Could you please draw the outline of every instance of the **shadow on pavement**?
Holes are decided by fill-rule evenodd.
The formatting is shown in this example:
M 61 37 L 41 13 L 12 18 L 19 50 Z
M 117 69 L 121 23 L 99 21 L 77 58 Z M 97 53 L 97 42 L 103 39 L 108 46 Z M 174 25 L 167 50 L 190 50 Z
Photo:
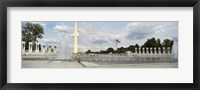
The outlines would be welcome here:
M 79 62 L 80 65 L 84 67 L 86 67 L 86 65 L 82 64 L 84 63 Z

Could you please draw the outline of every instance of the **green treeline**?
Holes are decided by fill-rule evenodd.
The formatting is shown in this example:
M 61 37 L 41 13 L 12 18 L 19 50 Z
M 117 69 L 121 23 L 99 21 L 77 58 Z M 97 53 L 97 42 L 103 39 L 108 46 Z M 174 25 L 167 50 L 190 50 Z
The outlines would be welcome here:
M 111 52 L 114 53 L 125 53 L 127 51 L 131 51 L 133 53 L 138 52 L 140 51 L 136 51 L 135 52 L 135 48 L 137 48 L 137 50 L 139 50 L 140 47 L 141 53 L 142 51 L 143 53 L 142 48 L 145 48 L 145 53 L 147 52 L 146 48 L 148 47 L 149 48 L 153 48 L 153 53 L 154 51 L 155 53 L 154 48 L 158 49 L 156 50 L 157 52 L 159 47 L 161 48 L 161 52 L 163 52 L 163 47 L 167 48 L 166 49 L 166 51 L 169 46 L 171 50 L 174 42 L 175 41 L 168 39 L 164 39 L 162 43 L 159 38 L 157 39 L 156 40 L 153 36 L 153 38 L 147 39 L 147 40 L 144 44 L 140 46 L 138 44 L 127 46 L 129 47 L 120 47 L 116 49 L 118 50 L 115 50 L 111 47 L 107 48 L 107 50 L 103 50 L 95 52 L 94 52 L 90 50 L 89 50 L 84 53 L 90 53 L 103 54 L 107 54 Z

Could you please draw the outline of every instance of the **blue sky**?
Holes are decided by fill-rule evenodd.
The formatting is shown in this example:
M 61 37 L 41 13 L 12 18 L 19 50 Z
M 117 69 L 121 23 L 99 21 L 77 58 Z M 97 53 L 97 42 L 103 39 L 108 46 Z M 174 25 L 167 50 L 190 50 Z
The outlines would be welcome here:
M 111 22 L 86 22 L 80 21 L 82 22 L 78 22 L 78 32 L 79 34 L 78 39 L 79 51 L 83 52 L 89 49 L 93 51 L 105 50 L 109 47 L 113 47 L 115 50 L 115 40 L 117 39 L 121 41 L 118 45 L 118 47 L 124 46 L 125 47 L 136 44 L 143 45 L 146 40 L 153 37 L 157 38 L 155 39 L 160 38 L 162 42 L 165 39 L 172 39 L 176 41 L 178 41 L 178 22 L 174 21 L 160 22 L 144 22 L 146 21 L 140 22 L 117 22 L 119 21 Z M 42 25 L 44 29 L 44 34 L 42 39 L 37 40 L 41 43 L 55 43 L 59 44 L 60 40 L 64 34 L 65 37 L 66 36 L 68 43 L 69 47 L 73 48 L 73 39 L 74 21 L 58 22 L 52 22 L 48 21 L 42 22 L 38 22 L 33 21 L 32 23 L 37 23 Z M 25 25 L 26 22 L 22 22 L 22 25 Z

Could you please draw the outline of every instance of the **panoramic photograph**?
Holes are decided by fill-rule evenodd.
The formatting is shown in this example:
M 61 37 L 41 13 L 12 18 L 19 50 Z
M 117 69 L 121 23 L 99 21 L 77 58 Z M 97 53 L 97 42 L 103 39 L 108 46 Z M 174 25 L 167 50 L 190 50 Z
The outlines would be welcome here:
M 178 21 L 22 21 L 21 28 L 22 33 L 21 36 L 22 39 L 21 44 L 21 68 L 178 68 Z

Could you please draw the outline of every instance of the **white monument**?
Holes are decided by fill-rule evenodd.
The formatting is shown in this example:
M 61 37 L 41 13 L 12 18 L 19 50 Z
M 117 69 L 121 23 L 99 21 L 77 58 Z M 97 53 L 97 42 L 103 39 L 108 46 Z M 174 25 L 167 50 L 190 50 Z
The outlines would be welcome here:
M 42 53 L 45 53 L 46 51 L 46 45 L 44 44 L 43 43 L 41 47 L 42 49 Z
M 146 54 L 149 54 L 149 48 L 147 46 L 146 50 Z
M 153 51 L 151 46 L 150 50 L 150 54 L 153 54 Z
M 29 53 L 32 53 L 32 42 L 29 42 Z
M 157 51 L 155 46 L 154 49 L 154 54 L 157 54 Z
M 75 22 L 74 31 L 74 52 L 72 53 L 76 53 L 74 54 L 78 53 L 78 32 L 77 28 L 78 30 L 77 23 L 78 22 Z
M 168 47 L 167 50 L 167 54 L 170 54 L 170 47 Z
M 139 48 L 138 52 L 139 50 L 138 54 L 141 54 L 141 48 L 139 46 L 138 50 Z
M 40 43 L 36 42 L 36 49 L 35 47 L 36 53 L 39 53 L 39 44 Z
M 145 54 L 145 48 L 143 46 L 142 51 L 142 53 Z
M 158 54 L 161 54 L 161 48 L 159 46 L 158 50 Z
M 137 46 L 135 49 L 135 53 L 137 54 L 138 53 L 137 50 Z
M 52 45 L 50 43 L 48 46 L 48 53 L 51 53 Z
M 174 58 L 178 58 L 178 42 L 175 41 L 172 47 L 172 53 Z
M 57 48 L 58 48 L 56 44 L 55 44 L 53 48 L 54 50 L 53 49 L 54 53 L 57 53 Z
M 22 54 L 25 54 L 25 43 L 26 42 L 22 41 Z
M 164 46 L 163 49 L 163 54 L 166 54 L 166 51 Z

